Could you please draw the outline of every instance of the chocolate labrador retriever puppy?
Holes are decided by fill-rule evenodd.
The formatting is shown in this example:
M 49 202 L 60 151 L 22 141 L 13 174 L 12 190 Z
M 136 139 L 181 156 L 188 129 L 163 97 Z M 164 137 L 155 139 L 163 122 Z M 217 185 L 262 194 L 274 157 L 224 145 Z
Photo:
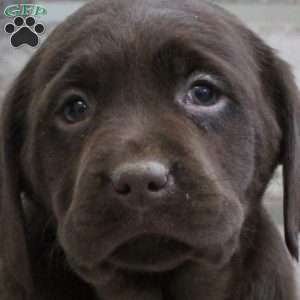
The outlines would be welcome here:
M 196 0 L 102 0 L 87 4 L 57 28 L 34 56 L 17 79 L 6 98 L 2 112 L 1 143 L 1 300 L 97 300 L 297 300 L 296 287 L 291 257 L 298 258 L 297 240 L 300 205 L 300 104 L 295 84 L 288 66 L 263 42 L 234 17 L 214 5 Z M 283 164 L 285 233 L 287 249 L 262 203 L 262 197 L 275 168 Z

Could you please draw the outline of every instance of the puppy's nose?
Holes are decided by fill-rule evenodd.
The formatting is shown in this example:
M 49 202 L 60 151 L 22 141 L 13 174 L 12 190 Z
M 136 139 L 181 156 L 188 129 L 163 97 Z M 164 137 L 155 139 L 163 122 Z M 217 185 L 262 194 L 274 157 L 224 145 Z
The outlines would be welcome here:
M 132 208 L 139 209 L 147 208 L 159 204 L 163 199 L 171 187 L 171 182 L 168 169 L 161 163 L 153 161 L 146 161 L 148 162 L 127 163 L 120 166 L 113 172 L 112 181 L 114 188 L 114 192 L 120 200 L 125 201 L 127 205 L 131 206 Z

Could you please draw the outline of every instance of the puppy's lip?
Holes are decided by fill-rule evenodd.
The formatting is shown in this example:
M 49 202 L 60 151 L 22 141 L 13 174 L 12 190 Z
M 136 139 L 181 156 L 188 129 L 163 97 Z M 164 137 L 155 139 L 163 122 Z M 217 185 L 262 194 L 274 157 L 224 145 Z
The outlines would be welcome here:
M 178 240 L 167 236 L 154 234 L 143 234 L 121 244 L 111 253 L 107 259 L 108 262 L 119 268 L 135 271 L 160 272 L 174 269 L 189 259 L 194 251 L 190 246 Z

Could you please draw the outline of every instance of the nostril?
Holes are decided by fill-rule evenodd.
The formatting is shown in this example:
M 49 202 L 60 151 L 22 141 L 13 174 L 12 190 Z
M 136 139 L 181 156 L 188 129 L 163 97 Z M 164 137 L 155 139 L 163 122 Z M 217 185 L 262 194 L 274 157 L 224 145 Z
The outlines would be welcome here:
M 150 182 L 148 185 L 148 190 L 155 192 L 160 190 L 161 187 L 156 183 L 154 182 Z
M 158 180 L 149 182 L 148 186 L 148 190 L 152 192 L 157 192 L 164 188 L 164 187 L 166 184 L 168 180 L 166 176 L 158 178 L 156 179 Z
M 116 187 L 116 192 L 123 195 L 127 195 L 131 193 L 131 188 L 129 184 L 122 184 L 124 185 L 120 185 Z

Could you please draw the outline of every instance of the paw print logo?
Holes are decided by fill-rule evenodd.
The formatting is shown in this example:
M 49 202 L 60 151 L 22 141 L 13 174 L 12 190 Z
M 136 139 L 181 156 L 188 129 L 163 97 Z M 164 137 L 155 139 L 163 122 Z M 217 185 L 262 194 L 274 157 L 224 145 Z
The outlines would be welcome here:
M 11 45 L 14 47 L 18 47 L 24 44 L 26 44 L 32 47 L 34 47 L 38 45 L 39 41 L 39 34 L 42 34 L 44 32 L 45 28 L 43 24 L 39 23 L 36 24 L 36 20 L 32 17 L 30 16 L 25 19 L 22 17 L 17 17 L 15 18 L 13 23 L 10 23 L 6 24 L 4 29 L 6 33 L 11 34 Z

